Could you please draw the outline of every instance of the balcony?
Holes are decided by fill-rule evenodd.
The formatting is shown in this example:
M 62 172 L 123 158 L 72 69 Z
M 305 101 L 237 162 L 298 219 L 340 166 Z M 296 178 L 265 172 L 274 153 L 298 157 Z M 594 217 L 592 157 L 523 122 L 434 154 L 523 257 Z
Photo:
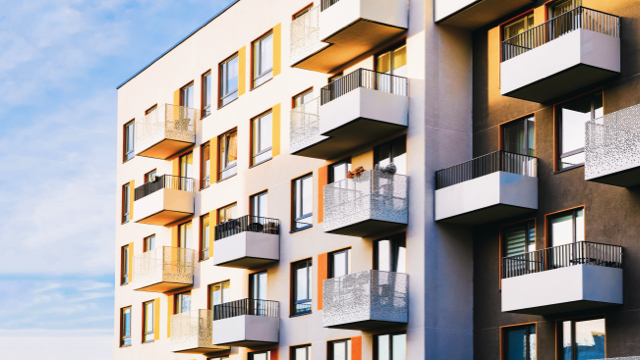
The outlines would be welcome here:
M 585 153 L 586 157 L 585 168 L 585 180 L 624 187 L 631 187 L 640 184 L 640 126 L 640 104 L 614 113 L 586 123 L 586 134 Z
M 323 305 L 323 326 L 327 328 L 334 328 L 366 331 L 372 329 L 408 323 L 408 309 L 409 305 L 408 288 L 408 274 L 370 270 L 335 278 L 324 280 Z
M 196 254 L 194 249 L 172 247 L 164 246 L 144 253 L 133 258 L 133 274 L 134 290 L 154 292 L 165 292 L 187 286 L 193 285 L 193 278 Z
M 135 189 L 134 215 L 136 223 L 164 226 L 176 221 L 194 215 L 195 199 L 195 180 L 191 178 L 187 178 L 169 175 L 163 175 L 155 177 L 155 181 L 150 181 L 140 186 Z
M 171 316 L 171 338 L 170 351 L 179 353 L 202 354 L 229 349 L 230 347 L 213 345 L 212 340 L 213 310 L 196 310 Z
M 140 156 L 160 159 L 164 160 L 194 145 L 195 143 L 195 121 L 198 115 L 198 110 L 181 106 L 168 104 L 164 104 L 144 117 L 140 120 L 136 121 L 135 128 L 136 133 L 135 142 L 136 156 Z
M 506 40 L 502 41 L 502 61 L 500 70 L 502 95 L 535 102 L 542 103 L 599 82 L 620 73 L 620 21 L 618 17 L 582 7 L 578 7 L 527 31 Z
M 323 200 L 324 208 L 323 212 L 324 216 L 323 226 L 325 232 L 346 235 L 364 237 L 372 234 L 390 231 L 399 228 L 408 224 L 408 177 L 404 175 L 398 175 L 376 170 L 369 170 L 354 178 L 341 180 L 325 186 Z
M 244 299 L 235 301 L 214 306 L 214 322 L 212 336 L 212 340 L 214 344 L 241 347 L 248 347 L 278 343 L 279 341 L 279 303 L 276 301 L 249 299 Z
M 525 6 L 533 3 L 533 0 L 435 0 L 435 21 L 439 24 L 469 30 L 475 30 L 491 23 Z
M 324 73 L 328 73 L 358 57 L 375 49 L 382 45 L 402 36 L 408 28 L 408 10 L 406 1 L 400 0 L 322 0 L 321 5 L 312 9 L 292 22 L 291 27 L 291 50 L 290 61 L 292 67 Z
M 213 258 L 213 264 L 216 266 L 221 266 L 246 269 L 252 269 L 273 263 L 279 261 L 279 220 L 253 216 L 245 216 L 240 218 L 231 220 L 216 226 L 215 229 L 215 238 Z
M 374 141 L 406 129 L 408 122 L 408 80 L 403 77 L 379 73 L 364 69 L 360 69 L 332 82 L 321 89 L 320 106 L 316 99 L 291 111 L 291 143 L 290 154 L 321 159 L 332 159 Z
M 502 312 L 508 312 L 537 315 L 547 315 L 614 305 L 623 304 L 623 248 L 618 246 L 582 241 L 509 257 L 503 258 L 502 301 Z
M 519 215 L 530 211 L 537 210 L 538 202 L 537 158 L 533 157 L 502 151 L 498 151 L 455 166 L 436 172 L 435 211 L 435 220 L 444 222 L 474 225 L 487 223 Z

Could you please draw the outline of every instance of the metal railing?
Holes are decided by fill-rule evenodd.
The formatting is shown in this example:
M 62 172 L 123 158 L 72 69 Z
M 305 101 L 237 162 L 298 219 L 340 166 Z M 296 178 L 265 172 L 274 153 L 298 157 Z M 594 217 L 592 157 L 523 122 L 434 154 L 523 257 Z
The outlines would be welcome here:
M 502 278 L 508 278 L 578 265 L 593 265 L 614 268 L 623 268 L 623 248 L 620 246 L 582 241 L 576 242 L 503 258 L 503 271 Z
M 254 232 L 279 235 L 279 219 L 274 219 L 247 215 L 239 218 L 230 220 L 216 226 L 215 229 L 215 240 L 219 240 L 228 237 L 245 232 Z
M 141 119 L 136 121 L 135 145 L 136 153 L 146 150 L 165 139 L 194 143 L 195 141 L 195 121 L 198 116 L 199 110 L 182 106 L 167 104 L 163 104 Z
M 523 175 L 531 177 L 537 177 L 537 158 L 531 156 L 507 152 L 500 150 L 458 165 L 445 169 L 436 172 L 436 190 L 440 189 L 500 171 Z
M 196 258 L 195 250 L 186 248 L 164 246 L 146 252 L 133 258 L 133 280 L 135 289 L 145 287 L 150 285 L 164 282 L 181 283 L 187 284 L 193 282 L 193 277 Z
M 135 199 L 136 201 L 161 189 L 170 189 L 194 192 L 195 190 L 195 180 L 191 178 L 182 177 L 164 174 L 164 175 L 156 176 L 156 181 L 150 181 L 140 186 L 135 189 Z
M 321 3 L 321 11 L 324 11 L 333 5 L 340 1 L 341 0 L 322 0 Z
M 319 16 L 321 11 L 320 6 L 316 6 L 304 14 L 293 20 L 291 24 L 290 43 L 290 63 L 294 64 L 301 61 L 320 50 L 329 45 L 329 44 L 321 42 L 320 35 Z
M 218 305 L 215 305 L 213 310 L 214 314 L 214 321 L 245 315 L 272 317 L 279 317 L 279 302 L 277 301 L 254 299 L 249 299 L 247 298 Z
M 408 96 L 408 79 L 404 77 L 382 73 L 365 69 L 358 69 L 340 78 L 333 81 L 321 89 L 321 105 L 325 105 L 329 102 L 354 90 L 361 87 L 404 96 Z
M 320 120 L 319 116 L 320 98 L 317 97 L 291 110 L 290 117 L 290 153 L 295 153 L 300 150 L 304 149 L 311 145 L 315 144 L 327 139 L 328 137 L 320 134 Z
M 509 60 L 533 49 L 543 45 L 568 33 L 580 29 L 584 29 L 619 38 L 620 36 L 620 17 L 582 7 L 578 7 L 554 18 L 544 23 L 503 41 L 502 44 L 502 62 Z

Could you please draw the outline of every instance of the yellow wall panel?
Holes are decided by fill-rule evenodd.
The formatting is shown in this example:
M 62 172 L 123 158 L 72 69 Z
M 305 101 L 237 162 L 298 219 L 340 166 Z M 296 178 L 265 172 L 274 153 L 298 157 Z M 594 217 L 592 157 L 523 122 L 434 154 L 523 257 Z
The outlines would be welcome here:
M 172 105 L 180 105 L 181 91 L 181 89 L 179 89 L 174 92 L 173 99 L 174 104 Z M 179 119 L 179 108 L 177 107 L 173 107 L 173 119 L 174 121 Z M 163 115 L 161 114 L 161 116 L 165 116 Z M 168 110 L 167 108 L 165 111 Z
M 218 162 L 219 158 L 218 153 L 218 136 L 210 140 L 210 183 L 215 183 L 218 179 Z
M 546 5 L 543 5 L 539 7 L 534 9 L 534 25 L 536 26 L 541 24 L 545 22 L 546 20 Z
M 131 180 L 129 184 L 129 220 L 133 220 L 134 201 L 135 199 L 135 180 Z
M 154 340 L 157 340 L 156 341 L 160 339 L 160 298 L 156 298 L 155 300 L 154 298 Z
M 246 46 L 240 49 L 238 53 L 239 59 L 239 64 L 238 62 L 239 67 L 238 82 L 238 96 L 242 96 L 246 91 L 246 79 L 247 79 L 246 75 L 247 71 L 246 66 L 247 66 L 246 51 Z
M 317 222 L 322 224 L 323 220 L 323 212 L 324 206 L 323 202 L 324 200 L 323 196 L 324 192 L 324 187 L 328 182 L 328 165 L 322 167 L 318 169 L 318 197 Z
M 133 266 L 134 247 L 134 243 L 133 242 L 128 244 L 128 259 L 124 260 L 128 262 L 128 270 L 129 268 L 128 277 L 128 283 L 131 283 L 133 279 L 132 280 Z
M 273 57 L 274 55 L 273 64 L 273 76 L 275 77 L 281 73 L 281 60 L 282 56 L 281 51 L 282 53 L 281 45 L 282 41 L 281 30 L 281 24 L 277 24 L 273 29 Z
M 178 247 L 178 226 L 173 226 L 171 229 L 171 246 L 174 247 Z
M 173 314 L 174 304 L 174 296 L 172 295 L 167 296 L 168 302 L 168 308 L 167 315 L 168 313 L 167 322 L 167 338 L 170 338 L 171 330 L 171 318 Z
M 272 157 L 280 155 L 281 149 L 281 104 L 276 104 L 272 109 Z
M 374 163 L 374 153 L 372 149 L 367 151 L 353 155 L 351 161 L 352 165 L 352 169 L 355 169 L 361 166 L 366 170 L 370 170 L 373 169 Z
M 177 176 L 181 175 L 180 174 L 180 158 L 178 157 L 172 160 L 172 175 Z

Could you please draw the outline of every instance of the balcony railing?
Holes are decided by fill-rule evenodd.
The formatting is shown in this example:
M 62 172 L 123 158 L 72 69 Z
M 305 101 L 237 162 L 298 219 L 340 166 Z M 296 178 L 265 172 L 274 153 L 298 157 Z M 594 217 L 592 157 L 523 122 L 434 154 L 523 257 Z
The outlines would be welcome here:
M 196 253 L 193 249 L 164 246 L 144 253 L 133 258 L 133 281 L 136 289 L 143 288 L 164 283 L 181 284 L 191 284 L 193 281 L 194 269 L 196 258 Z
M 310 55 L 311 55 L 327 46 L 328 44 L 321 42 L 320 35 L 319 15 L 321 11 L 320 6 L 316 6 L 308 11 L 308 12 L 295 19 L 291 24 L 291 47 L 290 60 L 291 64 L 294 64 Z
M 215 240 L 219 240 L 228 237 L 245 232 L 253 232 L 269 234 L 279 235 L 279 219 L 274 219 L 248 215 L 227 221 L 215 227 Z
M 503 258 L 503 278 L 509 278 L 556 269 L 579 265 L 591 265 L 622 269 L 623 265 L 623 250 L 622 246 L 604 244 L 582 241 L 508 257 Z
M 245 315 L 271 317 L 279 318 L 279 302 L 270 300 L 250 299 L 247 298 L 214 306 L 214 320 L 221 320 Z
M 331 101 L 352 91 L 359 88 L 366 88 L 403 96 L 408 96 L 408 83 L 407 78 L 395 75 L 387 74 L 365 69 L 359 69 L 332 82 L 321 89 L 321 105 L 324 105 Z
M 322 0 L 321 5 L 321 10 L 324 11 L 326 10 L 333 5 L 340 1 L 341 0 Z
M 225 348 L 213 345 L 212 340 L 212 333 L 213 311 L 200 309 L 171 316 L 171 351 L 178 352 L 203 353 Z
M 328 138 L 320 134 L 320 121 L 319 114 L 320 98 L 315 98 L 306 103 L 299 106 L 291 110 L 290 117 L 291 117 L 290 134 L 290 152 L 294 153 L 309 146 L 320 142 Z
M 135 201 L 139 200 L 161 189 L 170 189 L 194 192 L 195 190 L 195 180 L 191 178 L 182 177 L 164 174 L 166 175 L 157 176 L 155 181 L 150 181 L 140 186 L 135 189 Z
M 546 22 L 502 42 L 502 61 L 504 62 L 545 44 L 575 30 L 584 29 L 600 33 L 618 38 L 620 37 L 620 21 L 619 17 L 583 7 L 577 7 Z
M 135 147 L 136 151 L 143 151 L 156 144 L 166 139 L 191 143 L 195 142 L 195 121 L 198 115 L 198 110 L 196 109 L 170 104 L 163 104 L 140 120 L 136 121 L 136 132 Z
M 507 152 L 500 150 L 474 159 L 470 161 L 445 169 L 436 172 L 436 190 L 440 189 L 493 173 L 501 171 L 532 177 L 537 177 L 537 158 L 531 156 Z

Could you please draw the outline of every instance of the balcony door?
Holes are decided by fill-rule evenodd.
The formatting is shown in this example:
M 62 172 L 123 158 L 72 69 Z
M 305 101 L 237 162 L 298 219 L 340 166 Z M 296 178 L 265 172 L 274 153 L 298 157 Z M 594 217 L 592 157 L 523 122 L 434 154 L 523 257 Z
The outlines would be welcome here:
M 406 137 L 404 136 L 401 137 L 393 140 L 379 146 L 374 149 L 374 165 L 383 168 L 391 164 L 395 165 L 397 174 L 407 175 Z
M 184 155 L 179 158 L 180 167 L 179 168 L 179 172 L 180 170 L 179 176 L 183 178 L 194 178 L 193 155 L 192 151 L 189 153 Z
M 348 159 L 329 165 L 328 173 L 329 177 L 328 182 L 330 184 L 336 182 L 338 182 L 342 180 L 347 179 L 347 174 L 351 169 L 351 159 Z
M 534 116 L 530 116 L 523 119 L 514 121 L 502 126 L 503 144 L 503 150 L 513 153 L 530 156 L 535 156 L 534 129 Z
M 189 290 L 188 292 L 177 294 L 175 296 L 175 307 L 174 312 L 175 314 L 179 314 L 192 311 L 191 310 L 191 293 Z
M 404 44 L 394 49 L 378 55 L 375 59 L 375 64 L 377 75 L 377 90 L 383 91 L 383 92 L 396 93 L 400 95 L 405 95 L 403 89 L 398 88 L 398 84 L 393 81 L 393 76 L 398 76 L 407 77 L 407 49 L 405 44 Z
M 509 276 L 522 275 L 527 273 L 527 269 L 536 271 L 541 271 L 544 265 L 542 258 L 535 258 L 535 254 L 529 254 L 535 251 L 535 221 L 532 220 L 515 224 L 504 228 L 502 233 L 503 245 L 502 254 L 504 258 L 510 258 L 504 261 L 504 267 L 503 272 Z
M 260 316 L 266 316 L 266 305 L 261 300 L 266 300 L 267 296 L 267 271 L 263 271 L 256 273 L 249 275 L 250 290 L 249 288 L 252 314 Z
M 187 248 L 191 249 L 192 247 L 193 234 L 192 229 L 192 222 L 191 221 L 178 225 L 178 246 L 181 248 Z
M 181 89 L 180 106 L 181 106 L 189 108 L 194 108 L 194 87 L 193 83 L 191 84 L 186 86 Z
M 590 261 L 584 257 L 583 247 L 577 245 L 576 243 L 585 240 L 584 208 L 567 211 L 551 217 L 549 223 L 550 229 L 549 229 L 552 251 L 550 255 L 553 267 L 557 268 L 580 264 Z
M 383 239 L 378 240 L 374 242 L 374 270 L 406 273 L 406 245 L 405 234 L 399 234 Z

